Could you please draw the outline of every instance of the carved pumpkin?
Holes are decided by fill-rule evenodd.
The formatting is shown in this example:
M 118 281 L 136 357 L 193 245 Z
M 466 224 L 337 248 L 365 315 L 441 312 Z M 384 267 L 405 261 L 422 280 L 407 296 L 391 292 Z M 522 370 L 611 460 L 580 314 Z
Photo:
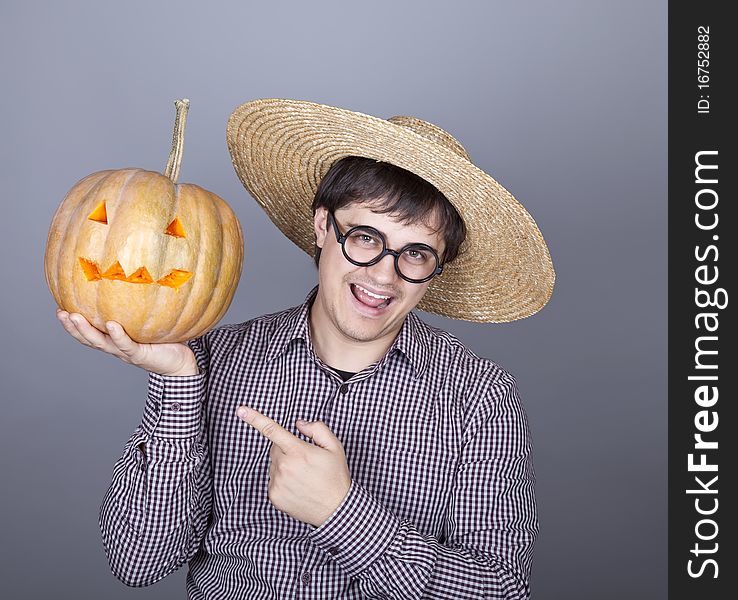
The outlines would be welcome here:
M 66 311 L 82 313 L 98 330 L 106 331 L 105 322 L 111 320 L 121 323 L 130 337 L 139 342 L 180 342 L 200 335 L 215 325 L 225 313 L 234 295 L 242 269 L 243 237 L 238 219 L 226 202 L 216 195 L 193 184 L 177 184 L 188 101 L 176 101 L 177 114 L 172 152 L 164 175 L 141 169 L 108 170 L 91 174 L 80 181 L 69 191 L 54 215 L 47 239 L 45 265 L 47 283 L 58 305 Z

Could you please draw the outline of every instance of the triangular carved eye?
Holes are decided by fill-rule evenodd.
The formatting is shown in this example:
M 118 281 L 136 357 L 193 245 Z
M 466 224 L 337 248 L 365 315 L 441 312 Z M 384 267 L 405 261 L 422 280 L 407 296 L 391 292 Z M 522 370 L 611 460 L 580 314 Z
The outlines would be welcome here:
M 107 218 L 106 205 L 106 201 L 103 200 L 88 216 L 88 219 L 104 224 L 108 224 Z
M 180 237 L 182 238 L 186 237 L 184 228 L 180 220 L 176 216 L 165 230 L 166 234 L 176 237 Z

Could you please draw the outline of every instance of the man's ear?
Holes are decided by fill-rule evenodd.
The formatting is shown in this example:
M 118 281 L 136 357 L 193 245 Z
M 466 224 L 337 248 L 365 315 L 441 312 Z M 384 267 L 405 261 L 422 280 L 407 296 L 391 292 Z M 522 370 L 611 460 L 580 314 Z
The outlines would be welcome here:
M 316 239 L 316 245 L 322 249 L 327 233 L 327 209 L 321 206 L 316 209 L 314 220 L 314 227 Z

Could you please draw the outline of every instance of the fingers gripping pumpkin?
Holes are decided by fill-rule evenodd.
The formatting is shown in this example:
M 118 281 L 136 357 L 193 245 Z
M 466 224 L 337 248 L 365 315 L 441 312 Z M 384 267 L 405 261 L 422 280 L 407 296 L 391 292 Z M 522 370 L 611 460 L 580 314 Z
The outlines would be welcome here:
M 238 219 L 224 200 L 194 184 L 177 184 L 188 101 L 176 101 L 177 114 L 172 152 L 164 175 L 141 169 L 108 170 L 92 174 L 79 181 L 67 194 L 53 217 L 46 246 L 45 267 L 47 282 L 58 305 L 66 311 L 82 313 L 98 330 L 106 331 L 105 322 L 112 319 L 121 323 L 130 337 L 139 342 L 179 342 L 196 337 L 214 326 L 224 315 L 234 295 L 242 269 L 243 237 Z

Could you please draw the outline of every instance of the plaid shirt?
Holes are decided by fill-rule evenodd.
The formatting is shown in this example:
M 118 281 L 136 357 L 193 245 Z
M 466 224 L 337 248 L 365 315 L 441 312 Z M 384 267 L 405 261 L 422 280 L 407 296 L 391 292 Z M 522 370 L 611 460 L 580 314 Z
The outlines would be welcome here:
M 475 355 L 451 334 L 427 325 L 413 312 L 408 314 L 396 339 L 383 357 L 345 381 L 316 355 L 309 333 L 309 311 L 317 286 L 300 306 L 238 324 L 222 326 L 190 342 L 201 370 L 199 375 L 170 377 L 151 373 L 144 416 L 114 467 L 112 482 L 100 509 L 101 534 L 113 574 L 129 586 L 150 585 L 190 562 L 186 582 L 189 599 L 284 598 L 527 598 L 533 544 L 538 533 L 529 432 L 513 377 L 491 361 Z M 317 529 L 279 511 L 268 501 L 269 441 L 234 415 L 239 404 L 252 406 L 304 440 L 294 426 L 297 419 L 324 421 L 343 444 L 353 482 L 347 495 L 331 517 Z

